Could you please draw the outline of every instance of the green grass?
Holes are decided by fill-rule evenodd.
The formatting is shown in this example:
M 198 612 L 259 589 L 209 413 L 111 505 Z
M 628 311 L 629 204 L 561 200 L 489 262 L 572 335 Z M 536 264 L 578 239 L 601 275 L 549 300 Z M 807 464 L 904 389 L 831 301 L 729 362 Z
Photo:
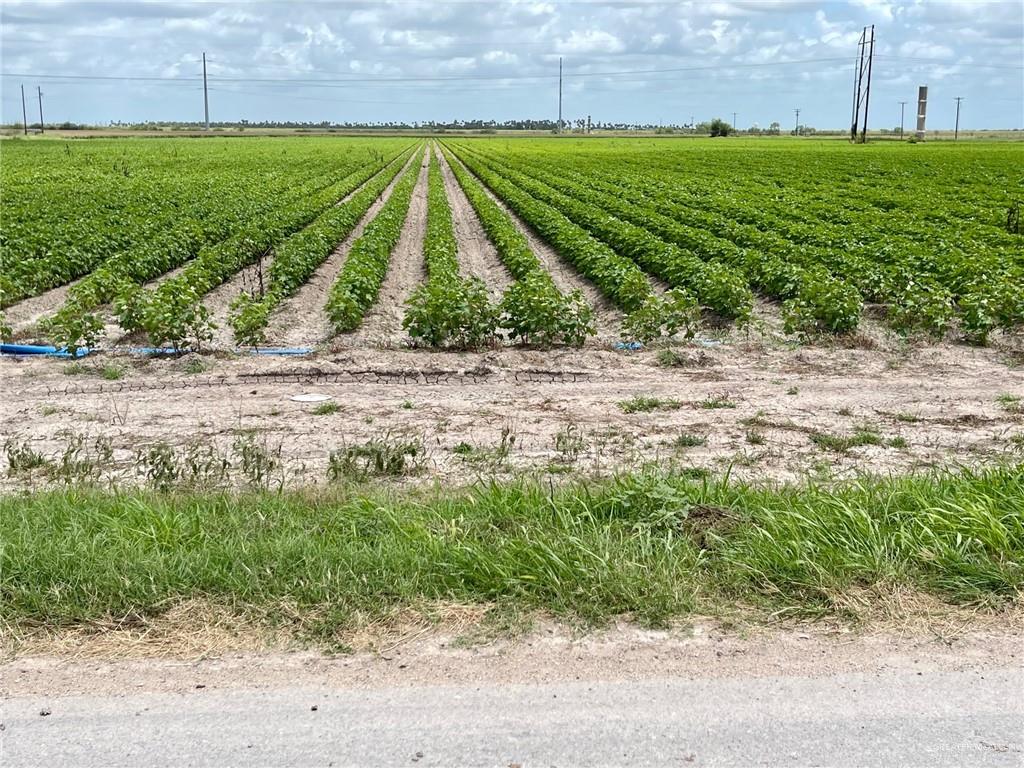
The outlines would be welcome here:
M 707 441 L 706 437 L 699 435 L 683 433 L 676 437 L 672 444 L 678 448 L 683 448 L 696 447 L 705 445 Z
M 676 410 L 682 407 L 682 403 L 675 399 L 667 399 L 650 396 L 636 396 L 628 400 L 621 401 L 617 404 L 623 412 L 628 413 L 648 412 L 658 410 Z
M 843 615 L 851 603 L 845 593 L 904 588 L 930 594 L 948 602 L 996 605 L 1020 599 L 1024 581 L 1024 464 L 980 471 L 902 477 L 863 477 L 851 482 L 763 488 L 692 474 L 640 474 L 597 483 L 578 481 L 554 488 L 547 480 L 483 483 L 469 488 L 404 490 L 348 485 L 301 493 L 203 494 L 64 490 L 0 498 L 0 619 L 15 624 L 66 626 L 112 617 L 157 615 L 184 599 L 202 598 L 264 620 L 286 622 L 300 632 L 330 632 L 404 608 L 440 602 L 498 605 L 594 623 L 627 613 L 648 624 L 696 613 L 734 613 L 737 605 L 804 616 Z
M 338 403 L 332 400 L 323 402 L 316 406 L 311 412 L 315 415 L 328 415 L 336 413 L 341 409 Z
M 879 435 L 869 430 L 861 429 L 850 435 L 838 435 L 822 432 L 811 433 L 809 437 L 817 446 L 824 449 L 842 453 L 856 447 L 871 445 L 880 445 L 884 442 Z
M 1021 396 L 1005 393 L 997 396 L 996 400 L 1005 411 L 1012 414 L 1024 413 L 1024 406 Z
M 102 378 L 106 380 L 118 380 L 122 378 L 124 374 L 124 368 L 114 363 L 108 363 L 101 371 Z

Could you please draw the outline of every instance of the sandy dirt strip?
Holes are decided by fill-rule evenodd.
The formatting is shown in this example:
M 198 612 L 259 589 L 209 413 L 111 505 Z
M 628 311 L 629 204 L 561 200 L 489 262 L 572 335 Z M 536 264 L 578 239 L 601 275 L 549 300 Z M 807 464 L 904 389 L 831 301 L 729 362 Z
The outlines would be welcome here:
M 268 344 L 272 346 L 313 346 L 323 341 L 331 335 L 331 327 L 325 311 L 328 295 L 353 243 L 359 238 L 367 225 L 381 209 L 412 159 L 409 158 L 395 179 L 389 184 L 349 235 L 344 239 L 298 291 L 279 305 L 271 315 L 267 330 Z M 360 190 L 355 190 L 341 202 L 346 202 Z M 221 346 L 232 346 L 230 337 L 226 344 L 222 341 Z
M 480 353 L 444 353 L 363 347 L 321 353 L 309 359 L 234 356 L 157 360 L 99 356 L 73 367 L 56 359 L 0 359 L 0 433 L 57 461 L 73 434 L 110 440 L 114 455 L 102 474 L 116 482 L 138 482 L 137 450 L 165 441 L 182 450 L 191 442 L 205 443 L 228 456 L 238 436 L 253 435 L 281 456 L 288 483 L 325 482 L 329 452 L 372 440 L 413 441 L 423 446 L 413 473 L 399 482 L 470 481 L 479 476 L 536 473 L 555 477 L 576 472 L 607 473 L 652 462 L 665 467 L 695 467 L 754 479 L 795 480 L 807 475 L 844 478 L 863 470 L 893 472 L 1024 459 L 1024 411 L 1013 397 L 1024 397 L 1024 355 L 1019 344 L 979 348 L 955 344 L 907 344 L 879 330 L 846 346 L 793 346 L 777 333 L 778 308 L 759 304 L 753 328 L 677 349 L 680 366 L 661 367 L 655 350 L 631 353 L 603 347 L 580 350 L 497 349 Z M 816 435 L 847 436 L 868 430 L 878 441 L 842 450 L 824 445 Z M 291 396 L 310 392 L 330 396 L 339 406 L 336 412 L 318 415 L 313 404 L 292 401 Z M 45 473 L 5 474 L 0 482 L 7 487 L 31 487 L 47 483 Z M 663 400 L 650 410 L 627 413 L 621 404 L 639 395 Z M 109 362 L 124 367 L 124 377 L 110 382 L 99 375 Z M 515 442 L 506 456 L 499 451 L 503 432 Z
M 443 154 L 434 147 L 438 157 L 448 200 L 451 208 L 455 234 L 458 245 L 458 257 L 461 274 L 482 280 L 487 286 L 492 300 L 498 300 L 514 280 L 490 241 L 469 200 L 458 183 Z
M 360 327 L 353 332 L 336 337 L 332 345 L 337 348 L 391 347 L 400 345 L 408 337 L 402 327 L 406 302 L 414 290 L 427 279 L 423 251 L 423 245 L 426 229 L 427 203 L 427 177 L 430 157 L 429 148 L 424 155 L 399 241 L 391 255 L 387 273 L 380 287 L 377 300 L 366 314 Z
M 477 180 L 484 192 L 506 213 L 527 239 L 531 249 L 552 278 L 557 288 L 564 293 L 579 290 L 594 310 L 598 342 L 604 342 L 620 337 L 623 313 L 608 300 L 593 283 L 588 280 L 546 243 L 499 198 L 492 193 L 483 183 Z M 475 179 L 471 171 L 462 163 L 462 167 Z

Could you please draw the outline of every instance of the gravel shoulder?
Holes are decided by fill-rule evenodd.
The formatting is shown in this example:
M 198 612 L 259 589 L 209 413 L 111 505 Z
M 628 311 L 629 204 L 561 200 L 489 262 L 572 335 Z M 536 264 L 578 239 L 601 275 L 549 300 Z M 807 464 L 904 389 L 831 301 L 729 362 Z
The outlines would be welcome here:
M 847 765 L 851 766 L 938 765 L 1019 766 L 1024 749 L 1020 635 L 971 633 L 944 638 L 900 634 L 828 635 L 792 630 L 743 638 L 695 626 L 679 636 L 621 628 L 583 639 L 552 628 L 519 641 L 460 649 L 428 643 L 409 644 L 379 653 L 329 658 L 306 653 L 189 660 L 85 661 L 22 659 L 0 667 L 0 682 L 5 691 L 3 748 L 5 765 L 71 764 L 84 766 L 189 764 L 516 765 Z

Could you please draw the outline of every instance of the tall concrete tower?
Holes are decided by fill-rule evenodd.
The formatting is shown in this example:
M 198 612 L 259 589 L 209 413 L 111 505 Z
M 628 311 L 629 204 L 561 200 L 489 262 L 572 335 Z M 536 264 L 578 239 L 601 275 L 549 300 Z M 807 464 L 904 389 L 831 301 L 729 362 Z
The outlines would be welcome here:
M 916 136 L 919 139 L 924 139 L 926 127 L 926 114 L 928 86 L 919 86 L 917 117 Z

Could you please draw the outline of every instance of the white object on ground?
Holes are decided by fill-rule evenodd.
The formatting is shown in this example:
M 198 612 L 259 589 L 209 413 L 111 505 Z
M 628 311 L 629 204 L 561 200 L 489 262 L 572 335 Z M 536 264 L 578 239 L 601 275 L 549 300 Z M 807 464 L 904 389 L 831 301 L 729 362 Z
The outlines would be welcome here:
M 294 395 L 289 398 L 293 401 L 313 403 L 314 402 L 321 402 L 333 399 L 333 397 L 329 395 L 310 393 L 301 393 L 303 394 Z

